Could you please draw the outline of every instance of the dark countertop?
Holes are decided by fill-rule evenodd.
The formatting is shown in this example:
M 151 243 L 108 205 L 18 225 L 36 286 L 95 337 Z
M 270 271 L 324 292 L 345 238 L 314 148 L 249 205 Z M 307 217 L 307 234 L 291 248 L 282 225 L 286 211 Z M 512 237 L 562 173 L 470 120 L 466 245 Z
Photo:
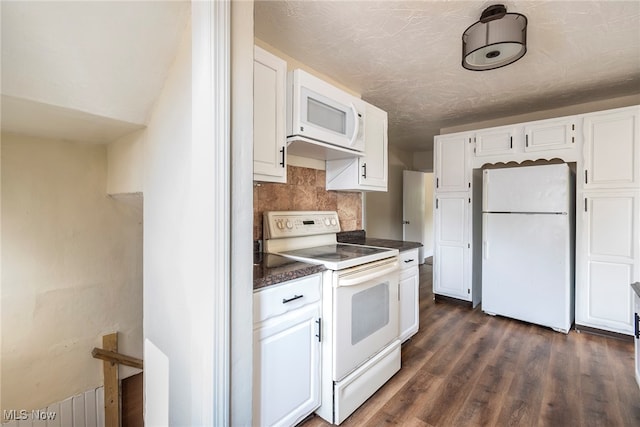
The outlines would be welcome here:
M 631 284 L 632 289 L 633 289 L 638 297 L 640 297 L 640 282 L 636 282 Z
M 278 255 L 254 252 L 254 264 L 253 268 L 254 290 L 257 290 L 272 285 L 314 274 L 327 269 L 322 265 L 317 265 L 294 261 Z M 413 249 L 419 248 L 423 245 L 418 242 L 402 241 L 386 239 L 372 238 L 367 238 L 364 230 L 357 230 L 338 233 L 337 238 L 338 242 L 374 246 L 397 249 L 401 252 Z
M 401 252 L 422 247 L 423 245 L 418 242 L 404 241 L 366 237 L 365 230 L 355 230 L 357 231 L 342 232 L 338 234 L 337 238 L 340 243 L 348 243 L 382 247 L 397 249 Z
M 254 253 L 253 278 L 253 289 L 256 290 L 272 285 L 314 274 L 326 270 L 325 266 L 305 263 L 296 261 L 277 255 L 272 254 Z

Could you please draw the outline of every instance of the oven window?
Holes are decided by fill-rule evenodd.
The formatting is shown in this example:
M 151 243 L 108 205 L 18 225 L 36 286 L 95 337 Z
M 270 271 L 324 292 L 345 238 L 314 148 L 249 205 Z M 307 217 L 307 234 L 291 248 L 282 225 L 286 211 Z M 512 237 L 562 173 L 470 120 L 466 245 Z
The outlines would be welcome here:
M 389 300 L 389 282 L 387 281 L 375 286 L 362 291 L 353 295 L 351 300 L 352 306 L 351 344 L 354 345 L 376 332 L 389 323 L 389 311 L 390 307 Z

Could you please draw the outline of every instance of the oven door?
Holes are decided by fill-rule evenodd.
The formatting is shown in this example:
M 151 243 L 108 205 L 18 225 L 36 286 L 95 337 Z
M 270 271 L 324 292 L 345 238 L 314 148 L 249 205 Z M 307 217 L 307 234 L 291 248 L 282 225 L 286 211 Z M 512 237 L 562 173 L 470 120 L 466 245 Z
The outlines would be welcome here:
M 399 321 L 398 317 L 399 303 L 398 297 L 399 267 L 397 256 L 386 260 L 370 263 L 337 272 L 337 279 L 334 283 L 333 304 L 334 308 L 333 331 L 334 340 L 333 353 L 333 380 L 338 381 L 379 352 L 399 336 Z

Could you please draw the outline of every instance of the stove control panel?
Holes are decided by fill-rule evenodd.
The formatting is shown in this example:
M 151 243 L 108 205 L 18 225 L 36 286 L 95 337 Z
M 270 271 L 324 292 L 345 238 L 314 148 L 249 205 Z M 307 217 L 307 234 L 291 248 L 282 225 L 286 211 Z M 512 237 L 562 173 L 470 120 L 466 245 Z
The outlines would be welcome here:
M 333 211 L 270 211 L 263 214 L 263 239 L 275 239 L 289 237 L 296 237 L 335 233 L 340 232 L 340 226 L 337 212 Z

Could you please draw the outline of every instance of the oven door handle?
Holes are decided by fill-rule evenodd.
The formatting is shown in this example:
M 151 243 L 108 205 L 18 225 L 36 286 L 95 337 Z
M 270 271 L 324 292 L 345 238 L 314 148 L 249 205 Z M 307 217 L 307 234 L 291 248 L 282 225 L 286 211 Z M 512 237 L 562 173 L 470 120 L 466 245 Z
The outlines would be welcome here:
M 355 286 L 380 277 L 390 273 L 398 269 L 398 262 L 393 262 L 387 266 L 380 268 L 376 268 L 371 270 L 367 270 L 351 275 L 343 276 L 339 278 L 338 282 L 338 286 Z

